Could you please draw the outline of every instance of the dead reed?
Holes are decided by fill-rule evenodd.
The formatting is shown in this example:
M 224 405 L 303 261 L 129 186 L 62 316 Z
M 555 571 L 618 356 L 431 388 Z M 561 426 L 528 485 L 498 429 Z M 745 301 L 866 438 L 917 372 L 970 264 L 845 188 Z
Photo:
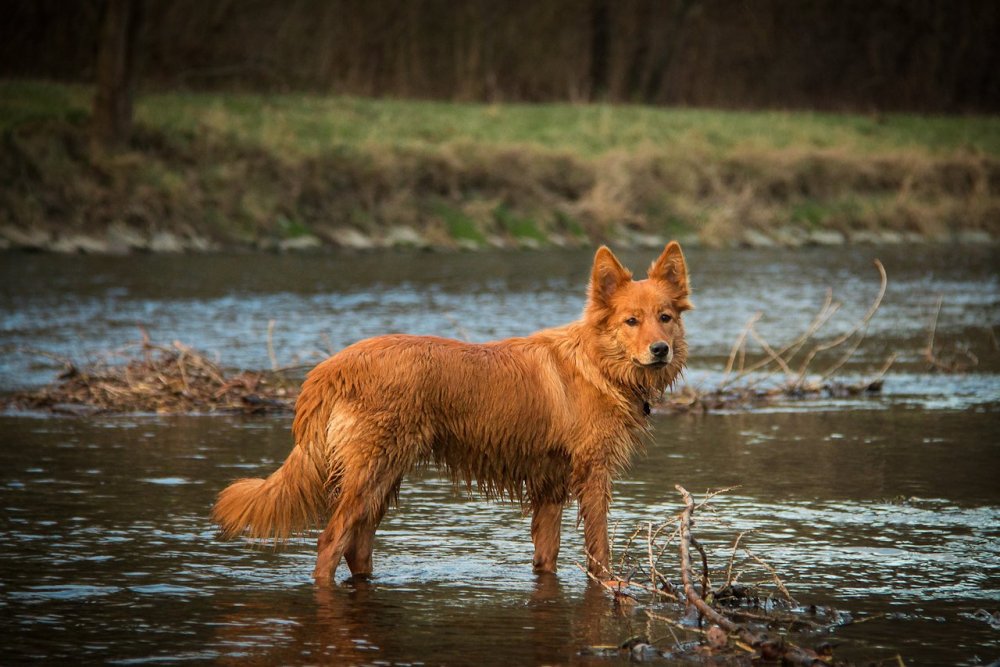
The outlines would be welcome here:
M 756 326 L 762 315 L 759 311 L 751 317 L 734 341 L 722 378 L 713 388 L 700 389 L 687 384 L 667 397 L 663 404 L 664 409 L 677 412 L 706 411 L 757 404 L 783 398 L 804 398 L 822 395 L 847 396 L 876 393 L 881 391 L 884 376 L 895 360 L 895 353 L 889 355 L 884 364 L 871 378 L 850 383 L 839 381 L 836 375 L 851 359 L 866 337 L 869 324 L 881 305 L 887 286 L 887 273 L 878 259 L 873 262 L 880 275 L 880 286 L 876 296 L 863 316 L 844 332 L 827 339 L 820 338 L 823 328 L 843 304 L 833 301 L 833 290 L 828 290 L 824 303 L 809 325 L 793 340 L 776 348 L 757 331 Z M 757 344 L 760 356 L 753 360 L 747 346 L 750 339 Z M 825 365 L 817 368 L 818 360 L 825 360 Z

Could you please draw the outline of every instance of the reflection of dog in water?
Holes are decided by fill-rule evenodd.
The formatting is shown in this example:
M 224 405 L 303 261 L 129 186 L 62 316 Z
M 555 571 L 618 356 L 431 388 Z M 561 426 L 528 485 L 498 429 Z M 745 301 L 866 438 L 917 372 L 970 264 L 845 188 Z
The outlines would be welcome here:
M 539 575 L 523 604 L 511 606 L 500 601 L 524 595 L 524 588 L 497 590 L 484 600 L 482 590 L 451 581 L 443 585 L 415 586 L 377 586 L 360 577 L 343 586 L 316 586 L 310 597 L 297 588 L 270 592 L 263 598 L 222 605 L 214 630 L 214 644 L 225 652 L 214 661 L 222 665 L 253 664 L 288 665 L 302 663 L 344 665 L 396 664 L 420 661 L 425 664 L 477 664 L 546 665 L 572 663 L 580 647 L 608 644 L 621 634 L 621 619 L 611 612 L 605 588 L 588 583 L 581 596 L 577 590 L 566 593 L 556 575 Z
M 563 505 L 572 497 L 578 501 L 591 573 L 608 577 L 607 517 L 612 482 L 647 429 L 650 404 L 683 370 L 687 353 L 681 314 L 690 308 L 687 270 L 680 246 L 672 241 L 648 270 L 648 279 L 635 281 L 606 246 L 596 252 L 585 310 L 579 321 L 526 336 L 477 345 L 434 337 L 391 335 L 359 341 L 318 365 L 308 374 L 297 402 L 293 430 L 295 446 L 283 465 L 266 479 L 239 479 L 221 492 L 212 514 L 224 537 L 244 536 L 281 540 L 317 521 L 328 520 L 318 541 L 317 582 L 329 581 L 343 556 L 354 575 L 371 573 L 374 534 L 390 502 L 396 498 L 404 475 L 419 462 L 434 462 L 471 486 L 474 479 L 485 495 L 517 498 L 530 506 L 535 569 L 546 573 L 556 570 Z

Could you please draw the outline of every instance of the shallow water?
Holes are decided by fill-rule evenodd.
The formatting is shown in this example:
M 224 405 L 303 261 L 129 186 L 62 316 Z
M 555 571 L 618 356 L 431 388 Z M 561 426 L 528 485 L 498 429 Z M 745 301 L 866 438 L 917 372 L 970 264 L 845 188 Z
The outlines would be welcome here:
M 0 415 L 0 634 L 5 662 L 50 661 L 476 664 L 604 664 L 618 659 L 581 655 L 585 646 L 617 643 L 641 633 L 667 649 L 674 642 L 666 625 L 648 622 L 642 607 L 621 617 L 575 567 L 583 550 L 572 512 L 566 512 L 560 574 L 554 578 L 531 575 L 528 522 L 515 507 L 473 499 L 431 469 L 414 474 L 378 534 L 374 580 L 318 591 L 310 580 L 315 546 L 305 540 L 278 551 L 218 540 L 207 516 L 214 496 L 233 477 L 270 473 L 290 449 L 288 418 L 134 416 L 79 419 Z M 734 536 L 753 527 L 746 544 L 775 567 L 800 603 L 829 605 L 866 622 L 837 628 L 838 658 L 865 661 L 902 655 L 907 664 L 968 664 L 1000 658 L 999 634 L 972 614 L 1000 607 L 1000 494 L 997 490 L 1000 385 L 989 330 L 1000 322 L 996 253 L 988 249 L 936 252 L 922 248 L 881 252 L 891 286 L 866 343 L 846 372 L 864 376 L 892 350 L 901 355 L 880 397 L 790 402 L 751 412 L 654 417 L 655 439 L 614 489 L 618 547 L 638 522 L 667 520 L 679 509 L 675 483 L 696 492 L 738 484 L 696 526 L 717 568 L 725 565 Z M 311 359 L 315 348 L 335 347 L 384 331 L 433 332 L 479 340 L 523 332 L 577 316 L 589 257 L 571 252 L 447 256 L 92 258 L 5 255 L 0 273 L 1 388 L 28 386 L 50 379 L 58 363 L 35 354 L 9 352 L 28 346 L 58 355 L 100 352 L 135 339 L 135 322 L 144 322 L 156 340 L 182 339 L 235 365 L 267 366 L 266 321 L 276 319 L 274 344 L 282 363 Z M 869 250 L 689 253 L 698 309 L 687 317 L 692 346 L 691 382 L 712 383 L 747 316 L 764 309 L 761 331 L 777 342 L 794 336 L 817 309 L 829 284 L 845 300 L 845 329 L 864 311 L 879 286 Z M 947 296 L 937 333 L 941 341 L 967 342 L 981 360 L 977 371 L 962 375 L 929 374 L 919 360 L 929 314 L 938 293 Z M 624 255 L 633 266 L 646 265 L 649 252 Z
M 270 367 L 266 344 L 269 320 L 274 320 L 273 342 L 279 364 L 311 363 L 356 340 L 389 332 L 443 335 L 477 341 L 520 335 L 577 318 L 582 310 L 591 254 L 581 251 L 529 253 L 314 255 L 250 255 L 83 257 L 6 254 L 0 264 L 0 388 L 43 384 L 62 366 L 55 357 L 86 358 L 139 340 L 141 324 L 157 342 L 178 341 L 220 355 L 228 365 L 255 368 Z M 879 277 L 871 261 L 879 257 L 887 269 L 889 285 L 883 305 L 869 327 L 869 339 L 847 367 L 860 372 L 879 367 L 890 352 L 898 352 L 895 372 L 921 373 L 926 368 L 920 357 L 937 297 L 945 297 L 937 329 L 938 342 L 967 345 L 980 359 L 979 371 L 1000 372 L 996 327 L 1000 324 L 1000 251 L 995 247 L 920 247 L 718 251 L 693 249 L 687 253 L 697 310 L 685 316 L 691 351 L 691 380 L 698 381 L 702 373 L 722 369 L 733 341 L 751 314 L 762 312 L 758 328 L 774 346 L 795 339 L 820 308 L 829 288 L 842 307 L 823 330 L 830 336 L 851 329 L 878 292 Z M 651 251 L 621 252 L 621 259 L 641 274 L 655 253 Z M 1000 399 L 995 389 L 988 399 Z

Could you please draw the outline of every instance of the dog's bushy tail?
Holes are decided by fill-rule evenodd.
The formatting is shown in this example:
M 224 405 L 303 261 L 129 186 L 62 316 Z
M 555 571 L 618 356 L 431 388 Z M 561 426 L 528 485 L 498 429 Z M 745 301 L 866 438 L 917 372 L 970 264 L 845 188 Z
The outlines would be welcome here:
M 235 481 L 220 492 L 212 512 L 213 521 L 220 526 L 222 537 L 228 539 L 242 535 L 247 537 L 280 542 L 312 525 L 325 508 L 324 475 L 304 446 L 296 446 L 281 467 L 265 479 L 259 478 L 246 478 Z

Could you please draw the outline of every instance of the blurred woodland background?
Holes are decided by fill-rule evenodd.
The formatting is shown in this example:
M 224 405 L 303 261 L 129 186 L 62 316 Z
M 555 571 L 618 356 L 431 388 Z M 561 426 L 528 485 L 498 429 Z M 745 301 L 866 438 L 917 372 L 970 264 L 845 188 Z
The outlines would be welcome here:
M 1000 236 L 1000 3 L 993 0 L 503 0 L 299 0 L 294 2 L 161 0 L 6 0 L 0 35 L 0 247 L 86 252 L 205 249 L 233 246 L 278 249 L 397 246 L 455 248 L 585 245 L 603 241 L 656 245 L 666 236 L 713 245 L 784 245 L 941 240 L 987 242 Z
M 1000 3 L 990 0 L 353 0 L 242 1 L 154 0 L 143 3 L 145 18 L 141 27 L 142 79 L 146 86 L 279 91 L 314 91 L 339 94 L 486 101 L 601 101 L 733 108 L 802 108 L 836 110 L 995 111 L 1000 107 L 1000 53 L 995 44 L 1000 31 Z M 6 0 L 0 30 L 0 75 L 83 81 L 93 80 L 102 6 L 100 1 Z

